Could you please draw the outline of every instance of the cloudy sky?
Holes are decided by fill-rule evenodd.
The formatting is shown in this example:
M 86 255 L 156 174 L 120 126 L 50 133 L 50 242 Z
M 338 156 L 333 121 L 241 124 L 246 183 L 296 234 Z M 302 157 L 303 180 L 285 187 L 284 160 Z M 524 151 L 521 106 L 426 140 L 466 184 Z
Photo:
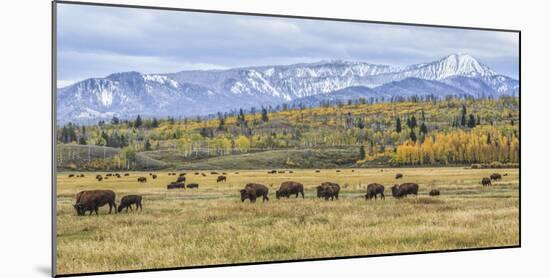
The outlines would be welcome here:
M 286 64 L 338 59 L 360 61 L 378 64 L 405 65 L 434 61 L 452 53 L 468 53 L 498 72 L 518 79 L 518 37 L 517 33 L 376 24 L 230 15 L 154 10 L 58 4 L 58 82 L 60 86 L 91 77 L 103 77 L 115 72 L 134 71 L 145 73 L 163 73 L 194 69 L 219 69 L 257 65 Z

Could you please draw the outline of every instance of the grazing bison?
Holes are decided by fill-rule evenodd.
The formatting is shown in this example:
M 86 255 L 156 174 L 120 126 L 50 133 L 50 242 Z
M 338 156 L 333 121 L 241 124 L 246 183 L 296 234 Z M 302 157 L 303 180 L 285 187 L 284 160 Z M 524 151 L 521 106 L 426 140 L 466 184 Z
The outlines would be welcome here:
M 76 177 L 85 177 L 85 175 L 83 174 L 81 174 Z
M 508 176 L 508 173 L 504 173 L 506 174 L 503 174 L 503 176 Z
M 71 178 L 75 176 L 74 174 L 69 174 L 68 177 Z
M 109 177 L 113 175 L 112 173 L 107 173 L 106 176 Z
M 320 173 L 320 170 L 315 170 L 316 173 Z
M 200 173 L 199 172 L 195 172 L 194 175 L 199 175 Z
M 181 173 L 180 172 L 179 177 L 185 176 L 187 174 L 185 173 Z
M 398 172 L 395 176 L 395 179 L 402 179 L 403 178 L 403 174 L 399 173 Z
M 318 186 L 317 187 L 317 197 L 320 198 L 325 198 L 325 200 L 331 199 L 333 201 L 335 197 L 338 201 L 339 190 L 340 192 L 340 187 L 338 184 L 330 182 L 325 182 Z
M 482 178 L 481 182 L 482 186 L 489 186 L 493 185 L 491 183 L 491 179 L 486 177 L 485 177 L 483 178 Z
M 341 170 L 336 170 L 336 172 L 341 172 Z
M 124 176 L 129 176 L 130 174 L 129 173 L 125 173 Z
M 137 181 L 141 183 L 147 182 L 147 178 L 145 177 L 138 177 Z
M 286 172 L 284 171 L 278 171 L 278 173 L 282 174 Z
M 97 174 L 95 178 L 98 179 L 103 177 L 99 174 L 98 175 Z
M 136 206 L 136 212 L 138 209 L 142 210 L 142 196 L 138 195 L 129 195 L 122 197 L 122 198 L 118 207 L 118 212 L 120 213 L 125 208 L 127 213 L 129 207 L 131 211 L 132 209 L 133 211 L 132 206 L 134 203 Z
M 177 183 L 181 182 L 185 182 L 186 181 L 186 177 L 185 176 L 181 176 L 177 178 L 176 182 L 179 182 Z
M 201 173 L 201 174 L 203 177 L 208 176 L 204 173 Z
M 291 181 L 284 181 L 280 186 L 279 190 L 276 191 L 276 198 L 278 199 L 281 197 L 285 197 L 289 198 L 290 196 L 295 194 L 296 199 L 301 193 L 303 199 L 304 197 L 304 188 L 303 184 L 297 182 Z
M 268 194 L 269 189 L 264 185 L 260 184 L 250 183 L 246 184 L 245 188 L 240 190 L 241 200 L 243 202 L 247 199 L 248 199 L 253 203 L 256 201 L 257 197 L 263 196 L 262 197 L 263 202 L 268 201 L 269 201 Z
M 277 173 L 277 170 L 273 170 L 266 172 L 269 174 L 273 174 Z
M 183 183 L 173 182 L 168 185 L 167 184 L 167 189 L 172 189 L 181 188 L 185 189 L 185 184 Z
M 235 172 L 234 174 L 239 174 L 239 172 Z
M 217 182 L 226 182 L 226 178 L 227 180 L 226 176 L 220 175 L 219 177 L 218 175 Z
M 190 189 L 195 188 L 197 188 L 198 190 L 199 186 L 197 183 L 191 183 L 186 186 L 186 187 Z
M 227 173 L 226 172 L 222 172 L 222 175 L 227 175 Z
M 102 176 L 98 176 L 97 178 L 96 176 L 96 180 L 99 182 L 103 180 L 103 177 Z
M 436 189 L 432 189 L 429 193 L 429 196 L 438 196 L 440 195 L 440 191 Z
M 120 178 L 122 176 L 118 173 L 117 173 L 114 175 L 118 178 Z
M 293 173 L 295 173 L 291 170 L 289 171 L 288 172 L 292 174 Z
M 365 196 L 365 200 L 372 199 L 374 196 L 375 200 L 377 199 L 377 195 L 380 194 L 380 198 L 383 199 L 385 199 L 384 190 L 384 186 L 380 184 L 376 183 L 372 183 L 367 186 L 367 191 Z
M 406 196 L 410 194 L 417 195 L 419 186 L 415 183 L 404 183 L 400 185 L 394 185 L 392 188 L 392 193 L 393 197 L 398 198 L 406 197 Z
M 217 175 L 220 173 L 213 171 L 209 173 L 212 175 Z
M 154 173 L 151 177 L 153 178 L 151 179 L 156 179 L 157 177 L 156 173 L 155 175 Z
M 73 206 L 79 216 L 84 216 L 86 211 L 90 211 L 89 216 L 94 212 L 98 215 L 98 208 L 107 204 L 109 205 L 109 215 L 114 207 L 116 213 L 117 207 L 115 201 L 115 193 L 111 190 L 91 190 L 89 191 L 83 191 L 79 192 L 76 196 L 76 202 Z
M 498 181 L 496 180 L 501 180 L 502 178 L 501 174 L 495 173 L 494 173 L 490 175 L 490 179 L 493 180 Z

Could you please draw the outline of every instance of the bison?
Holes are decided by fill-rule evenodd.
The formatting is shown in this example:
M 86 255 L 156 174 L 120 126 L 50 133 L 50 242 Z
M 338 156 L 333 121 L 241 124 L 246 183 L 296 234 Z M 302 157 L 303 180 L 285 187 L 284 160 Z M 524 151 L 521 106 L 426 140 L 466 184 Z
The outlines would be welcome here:
M 383 199 L 385 199 L 384 190 L 384 186 L 380 184 L 376 183 L 372 183 L 367 186 L 367 191 L 365 196 L 365 200 L 372 199 L 374 196 L 375 200 L 377 199 L 377 195 L 380 194 L 380 198 Z
M 395 179 L 402 179 L 403 178 L 403 174 L 399 173 L 398 172 L 395 176 Z
M 269 174 L 273 174 L 277 173 L 277 170 L 273 170 L 266 172 Z
M 111 190 L 91 190 L 89 191 L 83 191 L 79 192 L 76 196 L 76 202 L 73 206 L 79 216 L 84 216 L 86 211 L 90 211 L 89 216 L 94 212 L 98 215 L 98 208 L 107 204 L 109 205 L 109 215 L 114 207 L 116 213 L 117 207 L 115 201 L 116 194 Z
M 145 177 L 138 177 L 137 181 L 141 183 L 143 183 L 147 182 L 147 178 Z
M 226 176 L 221 175 L 217 177 L 217 182 L 226 182 L 226 178 L 227 180 Z
M 212 175 L 217 175 L 220 173 L 213 171 L 209 173 Z
M 154 173 L 151 177 L 153 178 L 151 179 L 157 179 L 157 175 L 155 174 Z
M 316 173 L 320 173 L 320 170 L 315 170 Z
M 440 195 L 440 191 L 436 189 L 432 189 L 429 193 L 429 196 L 438 196 Z
M 295 173 L 291 170 L 287 172 L 291 174 L 293 173 Z
M 106 176 L 109 177 L 113 175 L 112 173 L 107 173 Z
M 167 184 L 167 189 L 172 189 L 181 188 L 185 189 L 185 184 L 183 183 L 173 182 L 168 185 Z
M 139 210 L 137 209 L 142 210 L 142 196 L 138 195 L 129 195 L 122 197 L 122 198 L 118 207 L 118 212 L 120 213 L 125 208 L 127 213 L 129 207 L 131 211 L 132 209 L 133 211 L 132 206 L 134 203 L 136 206 L 136 211 Z
M 177 183 L 181 182 L 185 182 L 186 181 L 186 177 L 185 176 L 181 176 L 177 178 L 176 182 L 179 182 Z
M 269 201 L 268 194 L 269 189 L 265 185 L 253 183 L 249 183 L 247 184 L 246 184 L 245 188 L 240 190 L 241 200 L 243 202 L 247 199 L 248 199 L 253 203 L 256 201 L 257 197 L 263 196 L 262 197 L 263 202 L 268 201 Z
M 481 182 L 482 186 L 489 186 L 493 185 L 491 183 L 491 179 L 486 177 L 485 177 L 483 178 L 482 178 Z
M 501 174 L 495 173 L 494 173 L 490 175 L 490 179 L 495 181 L 499 180 L 503 179 L 502 178 Z
M 276 198 L 278 199 L 281 197 L 285 197 L 289 198 L 290 196 L 295 194 L 296 199 L 301 193 L 303 199 L 304 197 L 304 188 L 303 184 L 297 182 L 291 181 L 284 181 L 280 186 L 279 190 L 276 191 Z
M 129 173 L 125 173 L 124 176 L 129 176 L 130 174 Z
M 186 186 L 186 187 L 191 189 L 193 188 L 197 188 L 197 189 L 199 188 L 199 184 L 195 183 L 191 183 Z
M 114 175 L 118 178 L 120 178 L 122 176 L 118 173 L 117 173 Z
M 417 195 L 419 186 L 415 183 L 404 183 L 400 185 L 394 185 L 392 188 L 392 193 L 393 197 L 398 198 L 406 197 L 406 196 L 410 194 Z
M 71 178 L 75 176 L 74 174 L 70 174 L 69 173 L 68 178 Z
M 320 198 L 325 198 L 325 200 L 331 199 L 333 201 L 335 197 L 338 201 L 339 190 L 340 192 L 340 187 L 338 184 L 330 182 L 325 182 L 318 186 L 317 187 L 317 197 Z
M 96 180 L 99 182 L 100 182 L 104 179 L 103 178 L 102 176 L 98 176 L 97 178 L 96 176 Z
M 203 177 L 208 176 L 204 173 L 201 173 L 201 174 Z
M 185 176 L 187 174 L 185 173 L 181 173 L 180 172 L 179 177 Z

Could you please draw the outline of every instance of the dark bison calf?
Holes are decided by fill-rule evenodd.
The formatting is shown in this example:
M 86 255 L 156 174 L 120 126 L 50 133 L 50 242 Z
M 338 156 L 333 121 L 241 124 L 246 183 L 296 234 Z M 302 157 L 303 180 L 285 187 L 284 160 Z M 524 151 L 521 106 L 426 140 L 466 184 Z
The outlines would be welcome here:
M 94 212 L 98 215 L 98 208 L 107 204 L 109 205 L 109 215 L 114 207 L 116 213 L 117 207 L 115 201 L 116 194 L 111 190 L 91 190 L 89 191 L 83 191 L 79 192 L 76 196 L 76 202 L 73 206 L 79 216 L 84 216 L 86 211 L 90 211 L 89 216 Z
M 440 191 L 436 189 L 432 189 L 429 193 L 429 196 L 438 196 L 440 195 Z
M 217 182 L 226 182 L 226 178 L 227 180 L 226 176 L 224 176 L 220 175 L 219 177 L 218 175 Z
M 414 183 L 403 183 L 405 184 L 398 185 L 394 185 L 392 188 L 392 193 L 393 197 L 398 198 L 406 197 L 408 194 L 417 195 L 418 193 L 418 188 L 419 188 L 418 184 Z
M 172 189 L 181 188 L 185 189 L 185 184 L 183 183 L 173 182 L 168 185 L 167 184 L 167 189 Z
M 402 179 L 403 178 L 403 174 L 399 173 L 398 172 L 395 176 L 395 179 Z
M 490 179 L 493 180 L 498 181 L 496 180 L 501 180 L 502 178 L 501 174 L 495 173 L 494 173 L 490 175 Z
M 120 213 L 125 208 L 127 213 L 129 207 L 131 211 L 132 209 L 132 205 L 136 204 L 136 210 L 138 209 L 142 210 L 142 196 L 138 195 L 129 195 L 122 197 L 122 198 L 118 207 L 118 212 Z
M 262 197 L 263 202 L 268 201 L 269 201 L 268 194 L 269 189 L 265 185 L 252 183 L 248 183 L 250 184 L 246 184 L 245 188 L 240 190 L 241 200 L 243 202 L 247 199 L 248 199 L 253 203 L 256 201 L 257 197 L 263 196 Z
M 138 177 L 137 181 L 141 183 L 147 182 L 147 178 L 145 177 Z
M 340 187 L 338 184 L 330 182 L 325 182 L 315 188 L 317 189 L 317 197 L 320 198 L 324 198 L 325 200 L 329 200 L 329 198 L 333 201 L 335 197 L 338 201 L 339 190 L 340 192 Z
M 197 188 L 198 190 L 199 186 L 197 183 L 191 183 L 186 186 L 186 187 L 191 189 L 192 188 Z
M 491 183 L 491 179 L 486 177 L 485 177 L 483 178 L 482 178 L 481 182 L 482 186 L 488 186 L 492 185 Z
M 304 199 L 304 188 L 303 184 L 297 182 L 291 181 L 284 181 L 280 186 L 279 190 L 276 191 L 276 198 L 278 199 L 281 197 L 285 197 L 289 198 L 291 194 L 292 195 L 295 195 L 296 199 L 300 193 Z
M 385 199 L 384 190 L 384 186 L 380 184 L 376 183 L 372 183 L 367 186 L 367 192 L 365 196 L 365 200 L 372 199 L 374 196 L 375 200 L 377 199 L 377 195 L 380 194 L 380 198 L 382 199 Z

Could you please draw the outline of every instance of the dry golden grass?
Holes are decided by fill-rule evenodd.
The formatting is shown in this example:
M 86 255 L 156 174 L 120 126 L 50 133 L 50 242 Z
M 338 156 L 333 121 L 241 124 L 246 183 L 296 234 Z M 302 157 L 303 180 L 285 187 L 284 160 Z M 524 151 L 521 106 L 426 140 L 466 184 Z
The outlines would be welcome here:
M 519 174 L 517 169 L 410 168 L 402 169 L 355 169 L 354 173 L 349 169 L 333 170 L 294 170 L 294 174 L 269 174 L 265 171 L 228 171 L 228 182 L 216 183 L 216 175 L 209 174 L 205 177 L 188 172 L 188 182 L 200 183 L 200 189 L 166 190 L 166 184 L 176 179 L 165 172 L 157 172 L 159 179 L 151 180 L 147 173 L 132 172 L 130 177 L 110 178 L 101 182 L 95 180 L 96 173 L 86 173 L 86 178 L 67 178 L 67 173 L 58 174 L 57 203 L 57 274 L 219 264 L 375 254 L 515 245 L 519 244 Z M 117 195 L 117 203 L 124 194 L 143 194 L 143 211 L 108 215 L 108 206 L 100 208 L 100 216 L 76 217 L 72 207 L 76 192 L 88 189 L 113 189 Z M 246 182 L 259 182 L 271 187 L 269 202 L 241 203 L 238 191 Z M 398 200 L 391 197 L 390 186 L 396 183 L 394 177 L 397 172 L 404 173 L 404 179 L 398 182 L 416 182 L 420 184 L 420 196 Z M 303 182 L 306 188 L 306 199 L 275 199 L 274 192 L 283 180 Z M 323 181 L 335 181 L 343 187 L 339 201 L 326 201 L 315 198 L 314 187 Z M 384 201 L 364 201 L 364 187 L 374 181 L 385 185 L 387 197 Z M 482 187 L 478 181 L 494 172 L 509 174 L 491 187 Z M 427 192 L 436 187 L 443 194 L 438 197 L 428 197 Z M 149 181 L 145 184 L 136 183 L 137 176 L 147 176 Z

